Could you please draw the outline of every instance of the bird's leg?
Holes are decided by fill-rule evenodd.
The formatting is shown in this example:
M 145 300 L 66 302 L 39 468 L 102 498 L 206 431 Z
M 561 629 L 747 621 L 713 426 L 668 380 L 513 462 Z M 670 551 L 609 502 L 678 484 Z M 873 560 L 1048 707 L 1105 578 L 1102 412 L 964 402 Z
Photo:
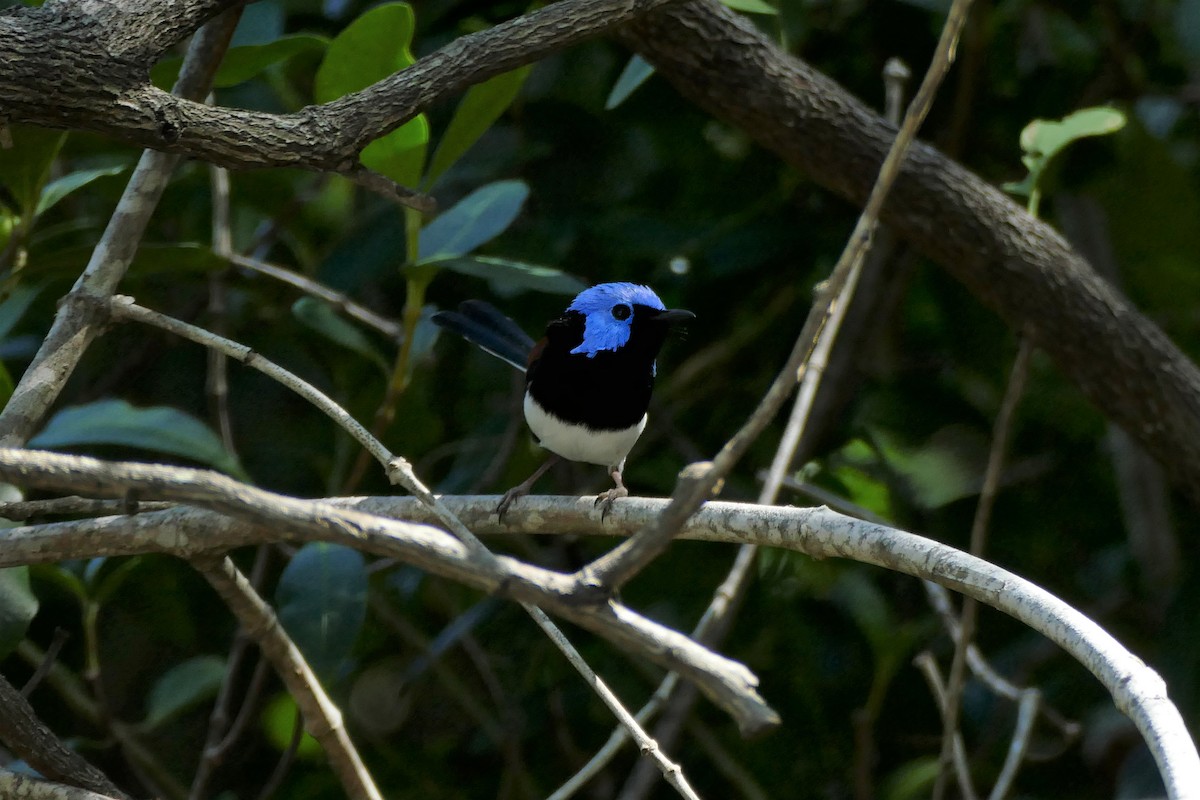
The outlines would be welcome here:
M 623 482 L 622 476 L 624 461 L 610 469 L 610 474 L 615 484 L 614 488 L 601 493 L 597 497 L 594 505 L 602 508 L 601 517 L 602 523 L 610 511 L 616 499 L 626 497 L 630 494 Z
M 560 460 L 560 456 L 552 453 L 547 459 L 530 477 L 520 484 L 508 490 L 503 497 L 496 510 L 501 523 L 507 511 L 515 500 L 528 494 L 537 480 L 551 467 Z

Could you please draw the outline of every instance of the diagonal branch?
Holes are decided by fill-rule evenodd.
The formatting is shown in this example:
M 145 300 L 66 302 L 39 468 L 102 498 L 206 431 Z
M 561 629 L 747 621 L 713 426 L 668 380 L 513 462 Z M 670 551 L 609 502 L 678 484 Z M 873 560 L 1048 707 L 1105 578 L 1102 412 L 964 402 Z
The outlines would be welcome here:
M 1200 503 L 1200 371 L 1151 321 L 1137 311 L 1049 226 L 1037 221 L 993 187 L 929 145 L 915 143 L 882 215 L 882 221 L 943 267 L 1016 328 L 1031 324 L 1034 340 L 1104 413 L 1138 440 L 1192 496 Z M 823 74 L 781 51 L 750 24 L 713 0 L 700 0 L 653 11 L 619 31 L 618 38 L 641 54 L 686 97 L 716 116 L 744 129 L 756 140 L 820 184 L 856 203 L 864 203 L 896 129 Z

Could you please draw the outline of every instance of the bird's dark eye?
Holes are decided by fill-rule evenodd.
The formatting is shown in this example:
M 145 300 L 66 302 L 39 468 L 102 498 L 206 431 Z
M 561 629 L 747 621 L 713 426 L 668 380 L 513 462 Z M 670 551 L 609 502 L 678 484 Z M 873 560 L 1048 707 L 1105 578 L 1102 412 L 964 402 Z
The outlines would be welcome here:
M 632 312 L 629 306 L 621 304 L 614 306 L 611 313 L 614 318 L 622 321 L 628 319 Z

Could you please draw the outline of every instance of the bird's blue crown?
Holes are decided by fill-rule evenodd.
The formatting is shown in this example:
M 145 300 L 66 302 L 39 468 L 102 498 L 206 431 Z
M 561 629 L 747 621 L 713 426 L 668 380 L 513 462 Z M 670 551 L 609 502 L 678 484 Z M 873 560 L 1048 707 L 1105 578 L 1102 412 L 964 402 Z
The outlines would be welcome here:
M 573 311 L 583 314 L 585 318 L 585 329 L 581 344 L 569 352 L 573 354 L 585 354 L 591 359 L 600 351 L 615 351 L 627 343 L 631 333 L 634 305 L 640 305 L 659 310 L 665 310 L 665 306 L 655 292 L 646 286 L 623 282 L 598 284 L 580 293 L 568 307 L 567 312 Z

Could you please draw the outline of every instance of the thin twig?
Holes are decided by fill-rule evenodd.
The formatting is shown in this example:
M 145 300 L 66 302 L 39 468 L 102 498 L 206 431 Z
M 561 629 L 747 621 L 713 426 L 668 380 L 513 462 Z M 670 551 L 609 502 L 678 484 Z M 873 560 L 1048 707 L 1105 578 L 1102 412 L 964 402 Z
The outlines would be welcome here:
M 1035 722 L 1039 714 L 1041 703 L 1041 694 L 1036 688 L 1023 691 L 1018 707 L 1018 714 L 1013 736 L 1004 764 L 990 793 L 988 800 L 1004 800 L 1011 790 L 1017 774 L 1025 759 Z
M 194 559 L 191 563 L 205 578 L 238 619 L 245 633 L 254 639 L 273 666 L 303 715 L 306 729 L 323 747 L 336 774 L 349 797 L 382 800 L 382 796 L 368 773 L 344 728 L 341 712 L 325 693 L 316 676 L 269 606 L 258 594 L 229 558 Z
M 132 504 L 126 499 L 114 500 L 70 496 L 43 500 L 0 503 L 0 518 L 17 521 L 26 521 L 37 518 L 61 516 L 100 516 L 114 514 L 127 514 L 163 510 L 171 506 L 167 503 L 138 503 Z
M 956 726 L 951 724 L 946 718 L 948 708 L 946 704 L 946 690 L 940 674 L 936 660 L 929 651 L 922 651 L 912 661 L 926 679 L 937 706 L 943 717 L 943 729 L 951 732 L 949 736 L 951 743 L 951 759 L 958 782 L 960 791 L 965 800 L 978 800 L 971 778 L 962 737 Z
M 33 675 L 27 680 L 20 690 L 21 696 L 28 699 L 52 669 L 63 646 L 71 636 L 64 628 L 57 628 L 51 643 L 45 652 Z
M 670 761 L 657 744 L 643 729 L 607 686 L 591 668 L 568 640 L 540 609 L 530 604 L 522 604 L 524 608 L 582 676 L 635 740 L 644 756 L 648 756 L 657 766 L 667 781 L 682 797 L 699 800 L 677 764 Z
M 371 327 L 390 339 L 397 342 L 402 338 L 402 326 L 393 320 L 387 318 L 356 302 L 346 294 L 333 290 L 321 283 L 289 269 L 255 258 L 231 253 L 227 260 L 238 267 L 268 276 L 299 289 L 305 293 L 328 303 L 338 310 Z
M 992 440 L 980 495 L 973 518 L 970 540 L 970 553 L 981 558 L 986 545 L 987 534 L 1012 431 L 1016 408 L 1023 393 L 1033 349 L 1033 341 L 1027 330 L 1021 334 L 1018 352 L 1013 364 L 1004 396 L 993 427 Z M 949 763 L 954 745 L 950 736 L 957 735 L 961 699 L 966 680 L 967 650 L 974 637 L 979 605 L 969 597 L 963 603 L 957 639 L 946 689 L 946 700 L 943 710 L 944 729 L 941 750 L 941 762 L 943 766 L 932 792 L 933 800 L 941 800 L 945 790 L 945 765 Z

